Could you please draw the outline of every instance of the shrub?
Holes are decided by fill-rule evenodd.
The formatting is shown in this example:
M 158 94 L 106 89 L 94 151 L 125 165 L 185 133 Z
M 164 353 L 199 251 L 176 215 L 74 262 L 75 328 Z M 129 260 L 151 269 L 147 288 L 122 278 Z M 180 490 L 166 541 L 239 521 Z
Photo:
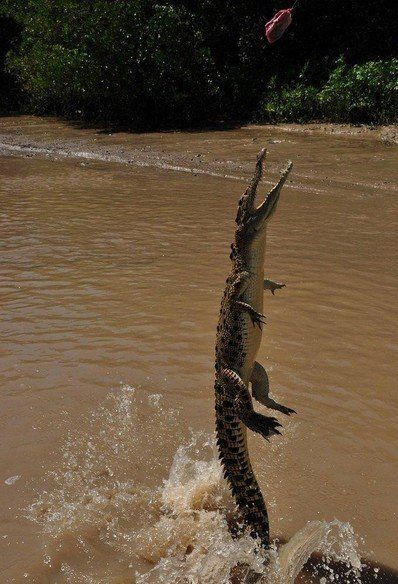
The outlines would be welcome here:
M 39 113 L 53 113 L 90 120 L 98 119 L 148 127 L 191 123 L 210 115 L 217 105 L 218 88 L 216 84 L 212 60 L 192 17 L 184 8 L 167 5 L 155 5 L 147 0 L 123 1 L 95 0 L 83 3 L 78 0 L 63 0 L 57 3 L 50 0 L 32 0 L 32 7 L 24 21 L 24 35 L 19 50 L 11 53 L 8 59 L 8 68 L 20 79 L 33 110 Z
M 317 100 L 318 90 L 312 86 L 307 86 L 300 82 L 292 88 L 277 88 L 275 80 L 272 80 L 261 108 L 261 117 L 267 121 L 272 122 L 303 122 L 314 119 L 318 116 L 318 108 Z
M 318 94 L 318 101 L 324 117 L 338 121 L 381 123 L 387 123 L 396 121 L 398 112 L 398 58 L 385 61 L 372 61 L 348 68 L 341 58 L 337 67 L 331 74 L 327 83 Z
M 16 43 L 19 38 L 20 28 L 15 20 L 0 16 L 0 114 L 5 113 L 17 107 L 20 99 L 20 89 L 18 80 L 12 74 L 6 70 L 5 63 L 6 65 L 7 54 L 11 49 L 14 42 Z
M 394 58 L 386 61 L 372 61 L 348 67 L 341 57 L 325 84 L 320 88 L 305 84 L 301 81 L 289 87 L 278 86 L 275 79 L 267 90 L 262 102 L 258 118 L 270 122 L 304 122 L 319 119 L 336 122 L 392 123 L 397 121 L 398 107 L 398 59 Z

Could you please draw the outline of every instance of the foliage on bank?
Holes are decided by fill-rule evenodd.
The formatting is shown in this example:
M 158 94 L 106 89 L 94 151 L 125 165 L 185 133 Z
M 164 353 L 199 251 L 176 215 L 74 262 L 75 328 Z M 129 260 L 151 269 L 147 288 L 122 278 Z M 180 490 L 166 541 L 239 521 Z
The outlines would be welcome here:
M 270 122 L 307 122 L 313 120 L 331 120 L 335 122 L 345 122 L 356 123 L 364 121 L 374 124 L 387 124 L 397 120 L 398 106 L 398 57 L 384 61 L 371 61 L 349 67 L 340 59 L 324 85 L 320 87 L 316 87 L 305 82 L 305 72 L 297 82 L 290 86 L 279 86 L 275 77 L 271 79 L 268 89 L 265 94 L 258 115 L 259 120 Z
M 180 117 L 188 123 L 203 119 L 217 93 L 211 57 L 200 32 L 195 28 L 193 17 L 184 8 L 176 9 L 168 5 L 155 6 L 150 10 L 144 1 L 110 3 L 106 1 L 84 2 L 67 0 L 60 2 L 34 2 L 35 7 L 28 16 L 24 16 L 22 40 L 17 50 L 10 52 L 7 59 L 8 68 L 22 84 L 30 108 L 39 113 L 46 112 L 86 119 L 100 119 L 137 124 L 171 124 Z
M 264 23 L 285 3 L 280 0 L 142 0 L 0 0 L 0 31 L 4 32 L 0 45 L 0 96 L 3 111 L 13 106 L 38 113 L 52 113 L 83 120 L 125 124 L 140 129 L 201 125 L 221 120 L 306 121 L 312 119 L 378 123 L 395 122 L 397 114 L 397 56 L 391 23 L 395 17 L 391 0 L 367 0 L 365 11 L 362 0 L 330 0 L 320 7 L 319 3 L 301 0 L 292 26 L 282 40 L 270 46 L 264 38 Z

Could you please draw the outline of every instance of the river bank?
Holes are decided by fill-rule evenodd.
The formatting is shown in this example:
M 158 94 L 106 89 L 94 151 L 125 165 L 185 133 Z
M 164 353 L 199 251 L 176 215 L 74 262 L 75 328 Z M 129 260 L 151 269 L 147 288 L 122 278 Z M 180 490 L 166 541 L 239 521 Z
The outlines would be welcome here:
M 26 116 L 0 118 L 0 153 L 27 157 L 36 155 L 52 158 L 79 158 L 86 162 L 95 161 L 111 162 L 181 172 L 187 172 L 244 181 L 250 176 L 252 161 L 259 149 L 265 146 L 276 155 L 269 165 L 270 185 L 277 170 L 286 157 L 290 157 L 295 164 L 295 179 L 292 189 L 310 188 L 319 193 L 329 189 L 333 182 L 349 188 L 349 169 L 351 162 L 349 154 L 345 160 L 338 157 L 334 152 L 344 143 L 351 149 L 357 147 L 356 156 L 362 156 L 365 163 L 362 167 L 360 180 L 354 179 L 356 185 L 372 190 L 397 190 L 396 180 L 389 180 L 389 170 L 393 171 L 393 159 L 387 147 L 395 148 L 398 132 L 394 125 L 377 128 L 366 126 L 352 126 L 340 124 L 287 124 L 264 126 L 247 126 L 226 130 L 179 132 L 131 133 L 84 128 L 79 124 L 71 124 L 58 119 Z M 341 183 L 341 175 L 347 175 L 348 181 Z M 388 165 L 387 176 L 383 167 L 385 160 Z M 372 156 L 368 156 L 370 146 L 374 149 Z M 322 161 L 329 158 L 330 162 L 323 166 Z

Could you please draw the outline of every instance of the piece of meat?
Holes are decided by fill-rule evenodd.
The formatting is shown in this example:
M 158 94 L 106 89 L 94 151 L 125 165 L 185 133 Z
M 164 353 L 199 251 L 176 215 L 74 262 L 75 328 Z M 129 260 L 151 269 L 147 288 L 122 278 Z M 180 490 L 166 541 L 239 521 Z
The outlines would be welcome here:
M 285 31 L 292 22 L 292 9 L 288 8 L 279 11 L 265 26 L 266 37 L 269 43 L 271 44 L 277 41 L 283 35 Z

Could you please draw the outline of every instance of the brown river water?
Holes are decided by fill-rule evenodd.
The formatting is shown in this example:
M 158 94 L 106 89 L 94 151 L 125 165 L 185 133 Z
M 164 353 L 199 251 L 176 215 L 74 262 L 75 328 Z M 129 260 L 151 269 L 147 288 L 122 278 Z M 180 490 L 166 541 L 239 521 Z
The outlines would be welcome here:
M 0 118 L 0 265 L 1 305 L 0 582 L 117 584 L 153 582 L 215 584 L 231 581 L 252 582 L 248 569 L 262 572 L 262 558 L 249 537 L 232 540 L 225 521 L 234 511 L 215 454 L 213 432 L 213 352 L 220 299 L 228 269 L 236 205 L 251 174 L 256 154 L 264 145 L 268 148 L 268 168 L 260 192 L 264 194 L 288 158 L 295 163 L 269 231 L 266 265 L 267 277 L 286 283 L 286 288 L 264 298 L 267 318 L 259 359 L 269 373 L 272 395 L 298 412 L 294 418 L 283 418 L 283 436 L 268 443 L 251 435 L 250 452 L 269 510 L 272 536 L 286 542 L 302 529 L 304 540 L 313 529 L 318 533 L 306 550 L 319 552 L 296 582 L 398 582 L 398 492 L 397 291 L 398 207 L 397 146 L 381 141 L 377 132 L 310 127 L 252 127 L 202 132 L 131 134 L 82 129 L 53 119 Z M 267 582 L 291 583 L 300 567 L 288 578 L 278 577 L 278 554 L 275 550 Z

